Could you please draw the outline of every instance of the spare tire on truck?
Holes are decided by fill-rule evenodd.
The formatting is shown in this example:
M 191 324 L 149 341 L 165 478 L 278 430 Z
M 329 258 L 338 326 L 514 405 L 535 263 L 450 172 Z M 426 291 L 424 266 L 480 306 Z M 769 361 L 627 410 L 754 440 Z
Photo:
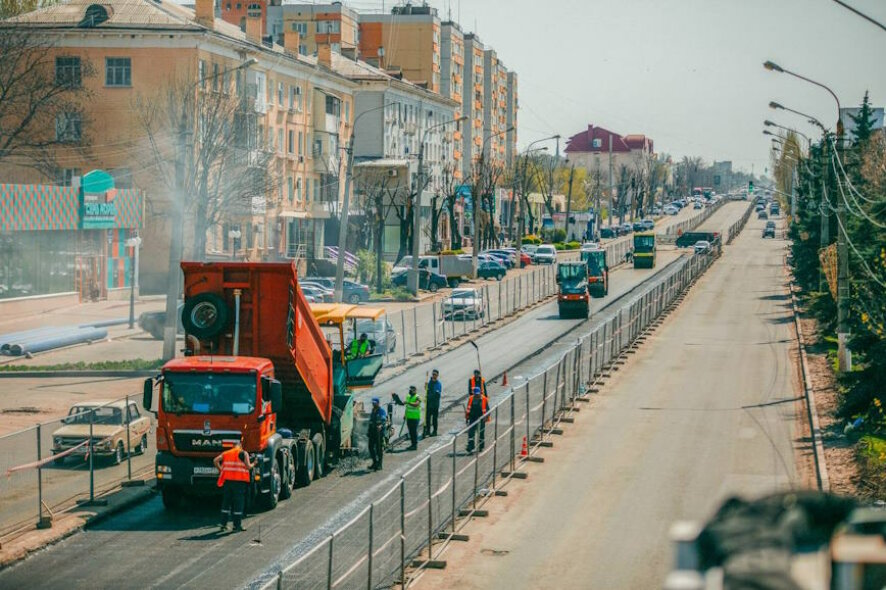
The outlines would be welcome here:
M 207 292 L 188 298 L 182 309 L 182 324 L 185 332 L 202 340 L 212 338 L 221 333 L 227 326 L 230 314 L 228 307 L 223 298 L 216 294 Z

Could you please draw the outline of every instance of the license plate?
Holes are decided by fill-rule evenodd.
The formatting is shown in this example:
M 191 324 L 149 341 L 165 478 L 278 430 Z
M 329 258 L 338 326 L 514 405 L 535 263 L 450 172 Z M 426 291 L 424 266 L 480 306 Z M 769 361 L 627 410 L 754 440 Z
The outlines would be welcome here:
M 218 475 L 218 470 L 214 467 L 207 467 L 195 466 L 193 470 L 194 475 Z

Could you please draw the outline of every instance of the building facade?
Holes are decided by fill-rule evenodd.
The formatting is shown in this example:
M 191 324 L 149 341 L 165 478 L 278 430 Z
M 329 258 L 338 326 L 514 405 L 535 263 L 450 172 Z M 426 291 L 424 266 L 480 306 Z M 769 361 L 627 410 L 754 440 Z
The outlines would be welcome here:
M 296 33 L 300 36 L 296 47 L 302 55 L 317 55 L 318 46 L 329 45 L 333 52 L 356 52 L 359 42 L 359 13 L 339 3 L 317 4 L 282 4 L 275 1 L 268 9 L 267 30 L 275 42 L 282 45 L 284 32 Z

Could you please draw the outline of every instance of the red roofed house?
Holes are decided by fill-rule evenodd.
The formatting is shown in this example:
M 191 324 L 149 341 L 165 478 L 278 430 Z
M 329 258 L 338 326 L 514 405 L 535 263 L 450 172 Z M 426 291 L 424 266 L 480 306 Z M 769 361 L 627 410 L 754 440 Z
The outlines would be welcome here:
M 589 175 L 599 173 L 604 186 L 618 185 L 619 172 L 624 164 L 631 173 L 646 171 L 645 161 L 653 157 L 653 141 L 645 135 L 635 134 L 623 136 L 598 126 L 588 125 L 587 129 L 572 136 L 567 140 L 566 155 L 569 161 L 588 170 Z

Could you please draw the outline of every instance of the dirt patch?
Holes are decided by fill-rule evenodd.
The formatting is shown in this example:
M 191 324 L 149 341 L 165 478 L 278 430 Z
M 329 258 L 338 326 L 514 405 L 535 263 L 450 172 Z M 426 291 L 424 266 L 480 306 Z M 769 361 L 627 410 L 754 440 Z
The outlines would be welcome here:
M 839 393 L 836 386 L 836 380 L 826 352 L 819 347 L 807 348 L 808 372 L 816 403 L 822 434 L 826 463 L 832 492 L 844 495 L 863 495 L 862 480 L 857 459 L 856 441 L 842 434 L 844 425 L 836 416 L 839 402 Z M 820 341 L 816 320 L 809 318 L 801 318 L 800 322 L 806 342 L 812 343 Z

